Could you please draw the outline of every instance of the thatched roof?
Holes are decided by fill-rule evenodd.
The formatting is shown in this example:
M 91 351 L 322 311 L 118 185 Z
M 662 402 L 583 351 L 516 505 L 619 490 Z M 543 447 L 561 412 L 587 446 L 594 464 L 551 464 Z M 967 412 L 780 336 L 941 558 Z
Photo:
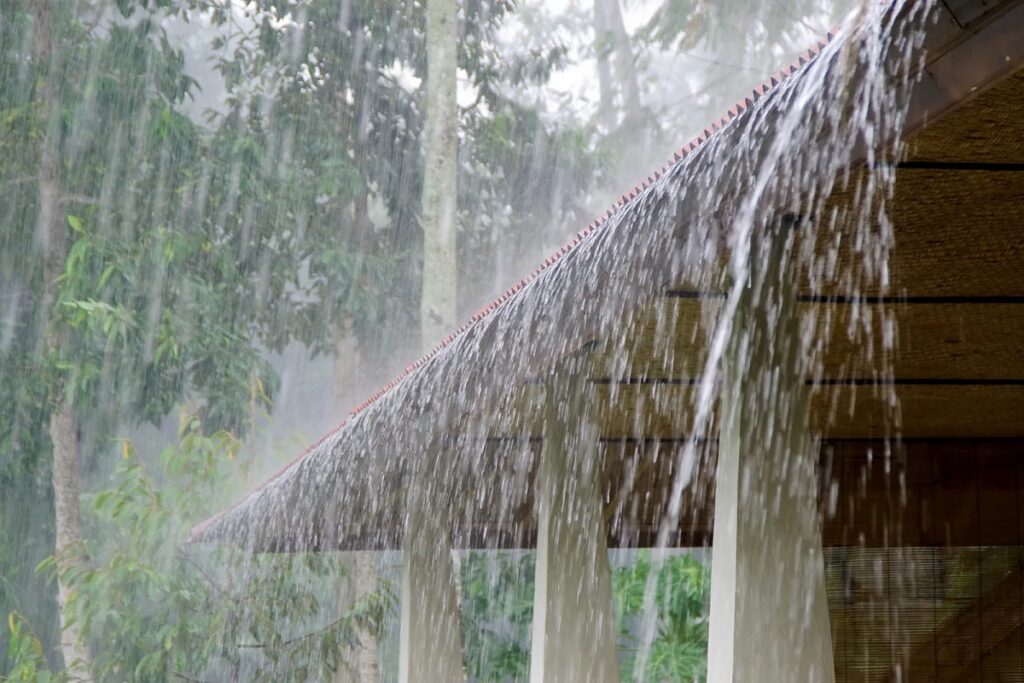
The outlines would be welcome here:
M 755 188 L 756 170 L 772 163 L 774 137 L 789 133 L 810 146 L 817 136 L 844 135 L 844 92 L 854 91 L 865 77 L 863 28 L 828 38 L 746 98 L 675 155 L 671 163 L 625 196 L 601 218 L 362 405 L 268 482 L 193 531 L 192 540 L 234 543 L 261 550 L 397 547 L 400 542 L 408 459 L 425 453 L 443 474 L 455 507 L 455 542 L 476 545 L 530 544 L 534 521 L 529 485 L 541 432 L 536 385 L 566 358 L 585 350 L 592 358 L 590 382 L 605 469 L 611 543 L 649 545 L 676 469 L 678 444 L 696 439 L 713 444 L 715 434 L 694 434 L 687 407 L 699 389 L 707 348 L 699 323 L 725 295 L 724 246 L 713 246 Z M 925 35 L 926 69 L 901 97 L 912 95 L 904 127 L 908 153 L 900 159 L 853 137 L 841 167 L 813 161 L 836 177 L 818 213 L 840 223 L 853 213 L 868 174 L 895 167 L 894 195 L 887 203 L 896 243 L 886 284 L 863 276 L 856 247 L 838 249 L 839 263 L 827 263 L 824 246 L 806 243 L 807 263 L 830 271 L 801 274 L 803 308 L 818 324 L 822 356 L 816 384 L 815 426 L 847 463 L 824 470 L 842 490 L 860 476 L 858 466 L 891 430 L 890 393 L 876 388 L 893 387 L 902 404 L 901 433 L 908 444 L 980 439 L 1002 445 L 1024 437 L 1024 107 L 1024 3 L 1014 0 L 1000 4 L 962 3 L 954 16 L 944 5 Z M 882 307 L 893 319 L 901 337 L 891 374 L 876 375 L 884 325 L 850 336 L 856 320 Z M 673 540 L 680 543 L 702 543 L 711 529 L 707 488 L 693 487 L 695 501 Z M 865 508 L 834 512 L 825 525 L 826 545 L 863 534 Z M 801 213 L 795 183 L 770 189 L 757 209 L 772 214 Z M 879 19 L 896 38 L 916 11 L 912 3 Z M 812 91 L 837 115 L 823 118 L 801 97 Z M 893 61 L 903 44 L 895 39 L 880 48 Z M 931 532 L 920 524 L 906 532 L 922 543 Z M 886 497 L 890 483 L 881 481 L 877 495 Z

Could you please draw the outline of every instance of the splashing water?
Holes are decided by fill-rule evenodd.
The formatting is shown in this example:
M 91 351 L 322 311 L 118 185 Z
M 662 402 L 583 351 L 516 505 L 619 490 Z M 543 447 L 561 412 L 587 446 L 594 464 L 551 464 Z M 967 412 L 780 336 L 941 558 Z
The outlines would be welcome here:
M 267 669 L 308 681 L 339 665 L 336 643 L 383 624 L 387 648 L 396 640 L 391 584 L 406 580 L 403 622 L 438 638 L 420 647 L 444 651 L 456 633 L 477 651 L 489 647 L 467 630 L 465 614 L 518 651 L 493 655 L 506 681 L 529 677 L 520 660 L 543 650 L 548 633 L 571 630 L 583 645 L 564 655 L 589 681 L 617 680 L 616 662 L 629 680 L 677 680 L 657 668 L 669 608 L 686 612 L 686 624 L 671 623 L 695 644 L 687 677 L 703 678 L 707 643 L 707 561 L 712 555 L 710 516 L 726 442 L 739 431 L 765 452 L 781 449 L 792 423 L 807 424 L 808 451 L 829 467 L 828 439 L 844 437 L 850 422 L 872 412 L 869 469 L 881 470 L 891 501 L 904 501 L 900 403 L 893 363 L 898 347 L 892 261 L 898 245 L 891 213 L 896 175 L 937 2 L 911 0 L 883 3 L 867 0 L 820 46 L 746 100 L 568 245 L 399 376 L 257 490 L 194 529 L 185 548 L 152 542 L 153 555 L 172 556 L 230 601 L 237 585 L 270 608 L 247 623 L 218 623 L 211 639 L 227 644 L 199 669 L 207 677 L 244 681 Z M 292 60 L 264 65 L 245 87 L 271 93 L 237 110 L 267 128 L 272 154 L 248 157 L 245 135 L 217 142 L 233 152 L 226 165 L 197 163 L 203 177 L 180 191 L 171 173 L 189 128 L 175 128 L 170 106 L 126 119 L 109 139 L 95 221 L 67 217 L 75 234 L 96 245 L 100 288 L 122 276 L 102 269 L 117 240 L 130 241 L 135 218 L 150 209 L 157 224 L 209 220 L 225 242 L 195 242 L 160 226 L 151 235 L 152 269 L 142 271 L 144 299 L 139 365 L 179 350 L 163 344 L 165 310 L 198 297 L 170 274 L 180 261 L 233 251 L 220 268 L 233 269 L 236 249 L 260 307 L 273 311 L 273 296 L 316 299 L 303 285 L 323 277 L 307 259 L 291 285 L 278 282 L 274 252 L 317 224 L 350 219 L 331 185 L 352 182 L 343 168 L 334 179 L 297 175 L 294 189 L 311 215 L 281 217 L 290 227 L 269 247 L 250 235 L 263 205 L 238 197 L 253 192 L 249 166 L 263 165 L 268 186 L 291 183 L 291 148 L 304 132 L 279 123 L 291 114 L 272 101 L 288 86 L 314 103 L 351 55 L 300 55 L 322 7 L 312 4 L 288 20 L 303 25 L 281 44 Z M 405 124 L 378 149 L 356 133 L 357 155 L 381 156 L 381 177 L 398 178 L 419 140 L 402 137 L 419 117 L 417 57 L 388 44 L 398 55 L 378 74 Z M 739 496 L 758 509 L 762 531 L 799 487 L 819 487 L 818 474 L 794 453 L 760 468 L 740 468 Z M 227 430 L 207 436 L 189 413 L 178 435 L 191 446 L 164 454 L 169 473 L 213 472 L 210 462 L 234 460 L 239 446 Z M 95 502 L 100 511 L 146 510 L 121 528 L 142 536 L 165 513 L 158 484 L 140 475 L 127 489 Z M 388 188 L 375 187 L 351 212 L 365 232 L 335 239 L 385 240 L 383 225 L 416 225 L 415 210 L 386 203 Z M 770 629 L 788 617 L 810 624 L 813 599 L 793 601 L 780 582 L 763 588 L 773 612 L 757 620 Z M 386 575 L 380 595 L 362 596 L 333 552 L 376 552 L 369 573 Z M 151 389 L 145 377 L 123 397 L 105 356 L 98 395 L 107 420 Z M 82 294 L 67 306 L 109 320 L 108 358 L 119 339 L 135 333 L 119 314 Z M 778 547 L 770 559 L 805 583 L 807 557 L 821 558 L 821 547 Z M 316 257 L 382 289 L 371 257 L 350 263 L 343 249 Z M 417 30 L 414 2 L 393 15 L 367 19 L 367 34 Z M 117 179 L 146 164 L 157 164 L 151 208 L 143 199 L 141 172 L 121 195 Z M 269 7 L 239 27 L 224 49 L 235 48 L 278 10 Z M 264 388 L 254 368 L 249 376 L 250 430 L 255 433 Z M 135 25 L 110 11 L 96 18 L 99 33 Z M 840 505 L 833 490 L 815 490 L 826 518 Z M 86 123 L 75 122 L 66 146 L 86 148 Z M 140 145 L 151 126 L 163 136 L 150 160 Z M 362 135 L 387 137 L 369 114 L 355 125 Z M 263 638 L 294 648 L 294 658 L 278 662 Z M 0 346 L 4 352 L 18 342 L 5 310 Z M 630 588 L 616 594 L 617 621 L 612 623 L 609 578 Z M 207 606 L 186 588 L 175 598 L 199 612 Z M 270 340 L 296 320 L 270 315 Z M 332 94 L 343 114 L 357 100 L 353 91 Z M 302 62 L 294 84 L 274 71 Z M 338 390 L 325 381 L 298 392 L 317 395 Z M 137 471 L 127 442 L 119 442 L 126 469 Z M 210 505 L 195 488 L 180 505 Z M 577 573 L 550 578 L 564 558 Z M 895 504 L 887 529 L 899 529 L 902 506 Z M 602 651 L 600 643 L 616 640 L 626 654 Z M 327 141 L 341 133 L 326 125 L 318 132 Z M 104 612 L 93 618 L 104 627 L 114 618 Z M 216 101 L 221 117 L 236 104 Z M 324 155 L 347 156 L 341 143 Z M 166 401 L 151 409 L 166 419 Z
M 531 542 L 534 522 L 529 512 L 539 441 L 549 436 L 540 424 L 545 392 L 535 390 L 567 372 L 565 360 L 591 354 L 590 378 L 608 377 L 608 411 L 632 416 L 632 434 L 658 433 L 643 421 L 652 413 L 674 413 L 689 431 L 676 450 L 665 507 L 657 527 L 653 568 L 645 585 L 642 636 L 634 674 L 643 681 L 656 628 L 658 578 L 689 505 L 702 506 L 713 463 L 720 375 L 752 264 L 765 260 L 767 240 L 755 239 L 781 221 L 791 225 L 786 251 L 801 290 L 824 302 L 847 296 L 842 320 L 830 306 L 816 307 L 800 321 L 799 353 L 815 393 L 825 394 L 831 417 L 853 408 L 853 399 L 827 383 L 823 357 L 834 325 L 844 324 L 847 336 L 870 351 L 839 369 L 841 378 L 869 377 L 887 412 L 885 437 L 891 445 L 899 434 L 899 403 L 890 382 L 896 341 L 891 314 L 884 306 L 863 306 L 863 298 L 888 294 L 893 231 L 886 212 L 910 91 L 923 60 L 921 49 L 929 23 L 929 3 L 865 4 L 809 63 L 678 162 L 533 279 L 516 288 L 268 484 L 200 532 L 204 540 L 229 539 L 257 551 L 395 546 L 408 522 L 407 492 L 429 501 L 453 523 L 455 545 L 514 546 Z M 641 324 L 641 306 L 668 289 L 691 291 L 701 310 L 684 334 L 705 347 L 692 398 L 683 399 L 670 383 L 643 397 L 614 379 L 645 363 L 677 371 L 688 363 L 667 347 L 660 358 L 635 359 L 630 337 L 619 332 Z M 659 308 L 656 329 L 679 330 L 681 307 Z M 630 506 L 621 504 L 607 523 L 612 532 L 630 527 Z M 591 453 L 583 431 L 566 436 L 571 452 Z M 575 385 L 594 404 L 597 382 Z M 884 467 L 888 469 L 896 447 L 886 449 Z M 561 423 L 573 425 L 573 416 L 562 410 Z M 745 401 L 757 401 L 764 395 L 752 390 Z
M 848 291 L 855 303 L 868 293 L 881 297 L 889 292 L 889 255 L 895 245 L 886 207 L 896 177 L 889 161 L 900 157 L 900 139 L 912 88 L 923 62 L 920 52 L 931 14 L 928 2 L 891 6 L 867 3 L 839 29 L 845 40 L 831 42 L 807 68 L 801 78 L 784 81 L 775 106 L 755 109 L 750 124 L 730 140 L 726 132 L 712 141 L 722 175 L 715 176 L 708 188 L 738 188 L 727 197 L 708 191 L 713 203 L 697 200 L 696 217 L 729 217 L 723 221 L 729 246 L 728 268 L 715 271 L 700 266 L 686 274 L 699 283 L 698 290 L 728 292 L 724 304 L 711 312 L 704 371 L 692 405 L 694 434 L 714 434 L 720 374 L 744 290 L 750 281 L 751 261 L 768 260 L 770 240 L 755 240 L 781 220 L 802 233 L 789 243 L 792 277 L 799 273 L 804 287 L 818 297 Z M 700 468 L 714 462 L 706 440 L 689 439 L 681 450 L 666 514 L 659 529 L 655 566 L 663 563 L 670 538 L 680 522 L 684 490 L 693 483 Z M 821 380 L 831 310 L 811 308 L 822 320 L 809 315 L 802 323 L 800 357 L 806 360 L 802 375 Z M 865 314 L 857 308 L 850 314 L 849 338 L 874 340 L 874 326 L 893 327 L 892 313 L 881 306 Z M 656 626 L 656 569 L 646 586 L 644 614 L 649 615 L 635 675 L 643 681 Z M 891 378 L 895 340 L 891 334 L 883 334 L 884 345 L 872 367 L 844 367 L 844 375 L 855 378 L 865 371 L 879 378 Z M 885 394 L 887 441 L 899 435 L 899 402 L 892 384 L 879 383 L 875 389 Z M 704 264 L 723 260 L 714 248 L 722 242 L 706 227 L 704 244 L 712 247 L 697 260 Z M 836 191 L 851 191 L 858 198 L 843 216 L 830 200 Z M 763 389 L 748 389 L 746 410 L 755 412 L 766 404 Z M 728 176 L 736 172 L 753 174 L 748 179 Z M 818 381 L 814 391 L 828 390 Z

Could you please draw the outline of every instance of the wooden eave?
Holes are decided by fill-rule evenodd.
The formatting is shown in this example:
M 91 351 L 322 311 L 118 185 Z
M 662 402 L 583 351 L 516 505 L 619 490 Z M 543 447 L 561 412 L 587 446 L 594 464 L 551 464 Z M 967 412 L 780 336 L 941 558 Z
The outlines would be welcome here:
M 944 6 L 928 37 L 929 60 L 910 106 L 906 158 L 884 160 L 897 166 L 892 211 L 896 244 L 887 291 L 802 290 L 801 307 L 819 314 L 827 307 L 832 318 L 821 376 L 807 379 L 816 386 L 813 420 L 822 440 L 822 512 L 825 545 L 948 545 L 1023 543 L 998 525 L 978 536 L 981 517 L 996 512 L 942 503 L 964 496 L 1006 502 L 1024 479 L 1024 217 L 1024 3 L 1014 0 L 996 5 L 961 2 L 954 13 Z M 453 539 L 460 545 L 493 547 L 530 545 L 534 526 L 529 486 L 541 437 L 540 418 L 530 385 L 568 355 L 587 349 L 595 359 L 591 378 L 604 462 L 610 543 L 652 545 L 683 442 L 699 438 L 713 443 L 715 434 L 694 434 L 685 410 L 700 381 L 704 352 L 693 323 L 725 292 L 700 290 L 674 278 L 670 260 L 642 249 L 636 229 L 656 229 L 644 218 L 661 210 L 672 187 L 685 184 L 712 161 L 715 148 L 740 135 L 755 108 L 772 106 L 777 82 L 802 75 L 799 65 L 781 73 L 678 154 L 672 164 L 623 198 L 608 214 L 384 389 L 262 487 L 193 531 L 193 541 L 236 543 L 260 551 L 388 548 L 400 545 L 407 456 L 427 449 L 460 504 Z M 891 377 L 871 375 L 882 340 L 848 339 L 844 319 L 884 306 L 895 318 L 900 339 Z M 689 491 L 689 511 L 670 540 L 682 546 L 709 542 L 712 501 L 706 477 Z M 631 283 L 616 307 L 621 323 L 612 333 L 602 328 L 601 291 L 588 276 L 595 271 Z M 896 471 L 876 464 L 893 442 L 882 386 L 892 387 L 903 405 Z M 839 208 L 853 200 L 850 190 L 837 190 L 830 200 Z M 481 367 L 480 347 L 495 350 Z M 961 486 L 967 471 L 974 489 Z M 813 49 L 799 63 L 817 58 Z M 1022 513 L 1015 502 L 1014 523 Z

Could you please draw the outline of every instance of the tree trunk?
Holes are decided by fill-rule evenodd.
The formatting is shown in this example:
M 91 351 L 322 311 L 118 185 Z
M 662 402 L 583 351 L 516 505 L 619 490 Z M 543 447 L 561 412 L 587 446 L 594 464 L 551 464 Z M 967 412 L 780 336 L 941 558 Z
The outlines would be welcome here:
M 619 0 L 606 0 L 608 4 L 608 13 L 609 29 L 613 37 L 618 75 L 622 88 L 623 108 L 627 120 L 635 120 L 639 117 L 640 109 L 640 100 L 639 81 L 633 52 L 629 36 L 625 28 Z
M 426 0 L 427 75 L 426 80 L 426 109 L 423 136 L 424 171 L 421 216 L 424 240 L 421 306 L 421 346 L 426 352 L 455 329 L 457 310 L 457 231 L 458 147 L 457 59 L 458 34 L 457 0 Z M 451 558 L 447 512 L 442 504 L 424 519 L 415 512 L 407 513 L 403 558 L 399 668 L 399 683 L 415 681 L 449 683 L 464 680 L 458 599 L 461 589 Z M 406 502 L 414 512 L 422 505 L 436 505 L 438 500 L 422 501 L 426 484 L 418 481 L 406 491 Z
M 45 75 L 39 92 L 46 129 L 41 146 L 37 180 L 39 197 L 36 232 L 41 244 L 44 283 L 41 304 L 46 351 L 52 356 L 59 354 L 64 340 L 52 311 L 59 288 L 58 279 L 63 271 L 68 249 L 67 229 L 62 219 L 60 166 L 61 106 L 59 87 L 59 57 L 54 48 L 53 22 L 49 0 L 36 0 L 33 5 L 34 27 L 34 57 Z M 61 568 L 81 562 L 80 477 L 78 429 L 70 399 L 58 388 L 52 394 L 49 430 L 53 450 L 52 477 L 55 505 L 55 553 L 59 556 Z M 58 573 L 58 602 L 62 632 L 61 648 L 66 668 L 75 670 L 80 679 L 85 675 L 92 658 L 76 624 L 67 624 L 67 607 L 70 596 L 70 589 Z
M 64 568 L 84 561 L 80 545 L 82 538 L 81 533 L 79 487 L 80 475 L 77 425 L 71 406 L 65 401 L 56 407 L 50 418 L 50 435 L 53 446 L 53 464 L 52 479 L 55 503 L 56 535 L 55 549 L 60 558 L 59 567 Z M 68 624 L 66 612 L 71 593 L 65 581 L 58 574 L 58 597 L 62 632 L 61 648 L 66 668 L 74 671 L 80 680 L 84 679 L 91 660 L 90 654 L 76 624 Z
M 423 136 L 424 174 L 421 211 L 424 245 L 421 309 L 421 339 L 424 350 L 428 350 L 454 329 L 456 318 L 456 292 L 457 284 L 456 261 L 457 139 L 458 113 L 456 94 L 457 0 L 430 0 L 427 4 L 427 49 L 426 118 Z
M 629 36 L 625 28 L 619 0 L 594 0 L 594 11 L 595 48 L 597 55 L 600 96 L 598 118 L 611 128 L 617 124 L 614 114 L 614 98 L 616 91 L 621 91 L 623 112 L 627 120 L 637 120 L 640 112 L 639 80 Z
M 599 86 L 599 107 L 596 119 L 610 129 L 615 127 L 617 122 L 614 113 L 614 89 L 612 79 L 611 64 L 609 57 L 611 50 L 608 40 L 608 19 L 605 5 L 608 0 L 594 0 L 594 44 L 598 70 Z

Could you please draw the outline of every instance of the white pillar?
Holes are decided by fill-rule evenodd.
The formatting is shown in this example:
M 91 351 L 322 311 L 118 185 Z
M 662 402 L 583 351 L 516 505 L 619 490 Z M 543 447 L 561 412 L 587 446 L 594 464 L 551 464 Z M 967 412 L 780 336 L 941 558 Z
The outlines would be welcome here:
M 729 350 L 726 355 L 721 400 L 722 416 L 716 487 L 712 564 L 708 683 L 833 683 L 834 667 L 817 504 L 816 454 L 809 427 L 808 398 L 795 297 L 796 274 L 787 270 L 791 240 L 784 227 L 776 227 L 751 251 L 750 277 L 738 303 Z
M 598 432 L 586 414 L 591 403 L 589 382 L 577 371 L 553 377 L 545 395 L 545 413 L 542 452 L 536 488 L 538 524 L 530 679 L 531 683 L 619 683 L 616 635 L 601 488 L 602 467 L 597 452 Z
M 457 585 L 451 552 L 450 510 L 443 482 L 420 476 L 415 478 L 408 492 L 403 551 L 399 661 L 399 683 L 457 683 L 464 680 L 460 615 L 457 597 Z

